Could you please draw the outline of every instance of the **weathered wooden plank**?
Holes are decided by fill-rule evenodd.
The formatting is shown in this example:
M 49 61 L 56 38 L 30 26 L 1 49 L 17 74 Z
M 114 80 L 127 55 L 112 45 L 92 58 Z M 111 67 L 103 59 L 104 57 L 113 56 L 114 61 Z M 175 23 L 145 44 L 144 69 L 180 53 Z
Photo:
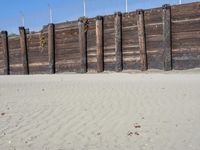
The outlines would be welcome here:
M 77 69 L 78 71 L 80 67 L 79 62 L 70 63 L 66 62 L 68 63 L 64 62 L 56 62 L 56 72 L 59 73 L 63 72 L 63 70 L 64 70 L 68 72 L 77 72 Z
M 63 30 L 63 29 L 67 30 L 65 29 L 69 30 L 73 29 L 77 29 L 78 21 L 67 21 L 67 22 L 55 24 L 55 31 Z
M 103 53 L 103 18 L 100 16 L 99 15 L 96 19 L 96 43 L 97 59 L 97 72 L 103 72 L 104 65 L 103 61 L 104 63 L 103 58 L 104 58 Z
M 172 21 L 181 20 L 195 19 L 200 17 L 200 2 L 192 2 L 194 3 L 190 3 L 179 5 L 175 5 L 171 7 L 171 17 Z
M 166 5 L 168 4 L 164 5 L 163 6 L 163 45 L 164 53 L 163 57 L 164 65 L 164 70 L 167 71 L 171 70 L 172 68 L 172 52 L 171 35 L 171 10 L 170 5 Z
M 175 70 L 182 70 L 195 68 L 199 68 L 200 66 L 200 54 L 199 52 L 195 53 L 186 53 L 182 52 L 182 53 L 173 55 L 173 65 Z
M 162 22 L 162 8 L 155 8 L 153 9 L 148 9 L 144 11 L 144 20 L 146 25 L 153 24 L 158 24 Z
M 16 38 L 12 38 L 8 37 L 8 39 L 9 51 L 11 51 L 15 49 L 21 49 L 20 41 L 20 37 Z
M 10 74 L 9 59 L 9 54 L 8 39 L 8 35 L 7 31 L 2 31 L 1 33 L 1 37 L 2 43 L 1 41 L 3 51 L 4 65 L 4 75 L 9 75 Z
M 196 32 L 200 31 L 200 25 L 199 27 L 200 21 L 200 17 L 199 15 L 199 20 L 188 20 L 177 22 L 172 22 L 172 31 L 173 33 L 188 32 L 193 32 L 197 31 Z
M 27 46 L 26 31 L 24 27 L 19 27 L 20 37 L 21 52 L 22 56 L 23 73 L 25 74 L 29 74 L 28 58 L 27 47 Z
M 122 16 L 122 27 L 133 27 L 133 26 L 137 27 L 137 16 L 136 12 L 130 12 L 128 13 L 123 13 Z
M 28 51 L 29 69 L 29 73 L 32 74 L 40 74 L 47 73 L 51 72 L 49 70 L 48 51 L 48 27 L 47 29 L 47 33 L 42 32 L 32 33 L 31 33 L 27 35 Z
M 12 65 L 10 63 L 10 74 L 13 75 L 20 75 L 24 73 L 24 70 L 22 64 L 18 64 Z
M 137 10 L 138 17 L 137 17 L 138 33 L 139 44 L 140 52 L 141 68 L 142 72 L 143 71 L 147 70 L 148 67 L 147 62 L 147 57 L 146 44 L 145 29 L 144 15 L 144 11 L 142 10 Z
M 103 20 L 104 18 L 104 31 L 106 31 L 108 29 L 114 29 L 114 24 L 115 16 L 114 15 L 110 15 L 108 16 L 104 16 Z
M 146 36 L 152 35 L 156 35 L 163 34 L 163 23 L 159 23 L 161 24 L 153 25 L 146 25 L 145 23 L 145 32 Z
M 104 45 L 104 70 L 108 70 L 113 71 L 115 70 L 116 61 L 115 50 L 115 28 L 114 30 L 115 17 L 114 15 L 110 15 L 108 16 L 104 16 L 103 21 L 103 25 L 104 31 L 103 29 Z M 109 55 L 110 52 L 114 54 L 113 55 Z M 109 59 L 113 61 L 109 62 Z
M 55 37 L 54 24 L 49 24 L 48 27 L 48 54 L 49 70 L 52 75 L 53 74 L 55 73 Z
M 80 73 L 86 73 L 87 71 L 87 39 L 86 41 L 87 34 L 85 30 L 85 23 L 83 23 L 80 19 L 78 23 L 79 33 L 79 40 L 80 54 L 81 58 L 80 59 Z
M 135 12 L 132 12 L 128 13 L 124 13 L 122 16 L 122 45 L 123 63 L 123 70 L 132 69 L 136 69 L 140 68 L 140 64 L 139 60 L 140 60 L 139 54 L 139 50 L 138 43 L 139 45 L 138 36 L 137 19 L 137 13 Z
M 163 54 L 159 54 L 157 53 L 153 54 L 147 53 L 148 61 L 148 69 L 156 69 L 163 70 Z
M 116 58 L 115 71 L 119 72 L 123 70 L 122 55 L 122 14 L 120 12 L 116 12 L 118 13 L 115 13 L 115 25 L 114 23 L 115 29 L 115 50 Z

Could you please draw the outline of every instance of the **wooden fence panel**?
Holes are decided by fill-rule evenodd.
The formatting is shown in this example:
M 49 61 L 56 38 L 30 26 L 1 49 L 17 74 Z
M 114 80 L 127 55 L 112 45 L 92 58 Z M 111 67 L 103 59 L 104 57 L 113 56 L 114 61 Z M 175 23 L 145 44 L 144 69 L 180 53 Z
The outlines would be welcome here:
M 28 54 L 29 66 L 29 70 L 30 74 L 41 74 L 48 73 L 48 49 L 47 32 L 41 31 L 42 32 L 32 33 L 31 33 L 27 35 Z
M 115 38 L 114 21 L 114 17 L 115 19 L 114 15 L 109 15 L 111 16 L 104 16 L 104 35 L 103 33 L 104 39 L 104 69 L 107 71 L 115 71 L 116 58 L 115 51 Z
M 139 45 L 138 36 L 137 19 L 137 14 L 134 12 L 130 12 L 132 13 L 126 13 L 122 15 L 122 44 L 123 62 L 123 69 L 125 70 L 130 69 L 134 69 L 139 70 L 140 68 L 140 58 Z
M 173 68 L 178 70 L 195 68 L 200 67 L 200 3 L 198 2 L 196 3 L 186 4 L 174 6 L 173 5 L 171 9 L 172 15 L 172 52 L 173 58 L 172 56 L 173 62 Z
M 164 68 L 163 57 L 164 50 L 163 47 L 163 33 L 162 14 L 162 8 L 155 8 L 157 9 L 153 9 L 145 10 L 144 14 L 145 28 L 146 41 L 147 57 L 148 69 L 162 69 Z
M 10 74 L 24 74 L 23 69 L 22 56 L 20 42 L 20 38 L 18 37 L 9 37 L 8 40 L 9 48 L 9 52 L 10 68 Z
M 79 40 L 78 21 L 73 21 L 75 22 L 70 22 L 59 24 L 55 24 L 55 52 L 56 72 L 78 72 L 80 68 L 80 59 Z

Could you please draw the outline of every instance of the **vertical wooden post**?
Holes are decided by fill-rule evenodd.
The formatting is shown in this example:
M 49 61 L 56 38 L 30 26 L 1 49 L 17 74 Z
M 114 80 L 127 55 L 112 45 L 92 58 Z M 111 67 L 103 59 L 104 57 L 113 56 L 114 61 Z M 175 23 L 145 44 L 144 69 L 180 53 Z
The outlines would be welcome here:
M 10 74 L 9 59 L 9 55 L 8 40 L 8 35 L 7 31 L 3 31 L 1 32 L 2 44 L 3 51 L 4 65 L 4 75 L 9 75 Z
M 48 54 L 49 70 L 52 75 L 53 74 L 55 73 L 55 37 L 54 24 L 49 24 L 48 27 Z
M 142 71 L 146 71 L 148 69 L 147 58 L 146 43 L 145 27 L 144 16 L 144 11 L 142 10 L 137 10 L 137 20 L 138 32 L 139 46 L 140 52 L 141 68 Z
M 116 60 L 115 71 L 119 72 L 123 70 L 122 57 L 122 16 L 121 12 L 117 12 L 116 14 L 115 12 L 115 22 L 114 26 L 115 30 L 115 48 Z
M 20 37 L 20 41 L 22 56 L 22 62 L 24 74 L 29 74 L 28 58 L 27 47 L 27 46 L 26 31 L 24 27 L 19 27 Z
M 99 16 L 97 16 L 96 19 L 96 42 L 97 58 L 97 72 L 103 72 L 104 68 L 104 64 L 103 53 L 103 17 Z
M 79 19 L 78 25 L 79 31 L 79 39 L 80 55 L 80 73 L 86 73 L 87 71 L 87 42 L 86 38 L 87 34 L 86 32 L 87 32 L 85 29 L 85 22 L 84 24 L 83 20 Z
M 165 4 L 162 8 L 163 8 L 163 47 L 164 51 L 163 55 L 164 63 L 164 70 L 167 71 L 172 70 L 172 53 L 171 36 L 171 10 L 170 5 Z

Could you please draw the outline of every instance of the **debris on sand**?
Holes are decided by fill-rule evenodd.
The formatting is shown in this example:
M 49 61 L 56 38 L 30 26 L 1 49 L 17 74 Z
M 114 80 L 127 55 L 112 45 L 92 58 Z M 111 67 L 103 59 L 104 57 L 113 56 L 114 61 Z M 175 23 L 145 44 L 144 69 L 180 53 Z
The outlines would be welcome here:
M 130 136 L 134 135 L 133 134 L 133 132 L 129 131 L 127 135 Z
M 4 116 L 5 114 L 6 113 L 1 113 L 1 116 Z
M 100 133 L 99 131 L 97 134 L 98 136 L 102 134 Z
M 136 135 L 141 135 L 137 132 L 133 133 Z
M 142 128 L 140 127 L 142 126 L 137 123 L 135 123 L 134 126 L 136 128 Z

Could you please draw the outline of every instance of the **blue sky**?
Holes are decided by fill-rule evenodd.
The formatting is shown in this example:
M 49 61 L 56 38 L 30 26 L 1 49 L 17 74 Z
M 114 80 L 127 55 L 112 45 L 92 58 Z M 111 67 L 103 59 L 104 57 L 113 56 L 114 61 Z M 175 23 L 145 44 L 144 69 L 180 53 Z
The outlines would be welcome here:
M 25 19 L 25 26 L 31 30 L 37 31 L 41 29 L 43 25 L 49 24 L 49 17 L 48 4 L 50 4 L 52 8 L 53 12 L 53 23 L 57 23 L 69 20 L 75 20 L 82 16 L 83 16 L 83 0 L 1 0 L 0 5 L 1 5 L 0 16 L 0 30 L 6 30 L 10 33 L 18 33 L 18 27 L 21 26 L 20 12 L 23 12 Z M 125 12 L 125 0 L 86 0 L 87 4 L 86 9 L 87 7 L 87 17 L 93 17 L 99 15 L 111 14 L 117 11 Z M 157 7 L 162 6 L 162 4 L 178 4 L 180 0 L 128 0 L 129 6 L 129 11 L 133 11 L 137 9 L 143 9 Z M 183 3 L 193 2 L 197 0 L 182 0 L 182 4 Z

